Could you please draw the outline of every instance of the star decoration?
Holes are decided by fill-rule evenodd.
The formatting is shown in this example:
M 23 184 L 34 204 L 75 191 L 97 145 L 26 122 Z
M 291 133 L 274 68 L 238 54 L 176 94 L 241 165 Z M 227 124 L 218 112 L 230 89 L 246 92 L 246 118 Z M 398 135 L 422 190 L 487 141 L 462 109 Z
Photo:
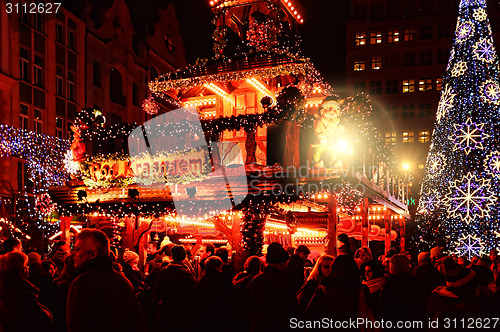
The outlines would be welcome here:
M 493 177 L 500 178 L 500 152 L 498 151 L 493 151 L 487 155 L 484 161 L 484 166 L 487 173 L 488 174 Z
M 480 256 L 484 255 L 484 245 L 482 244 L 480 239 L 476 237 L 471 235 L 467 235 L 460 238 L 458 241 L 456 249 L 459 256 L 467 256 L 469 261 L 470 261 L 472 257 L 476 256 Z
M 474 31 L 474 27 L 473 23 L 469 21 L 464 21 L 457 29 L 457 35 L 456 42 L 461 43 L 468 39 L 473 33 Z
M 450 136 L 449 139 L 454 141 L 454 145 L 453 152 L 459 149 L 464 151 L 468 156 L 472 149 L 483 149 L 483 140 L 491 136 L 484 132 L 484 123 L 477 124 L 472 122 L 471 118 L 468 118 L 466 122 L 462 124 L 454 124 L 455 136 Z
M 481 85 L 481 90 L 480 90 L 484 100 L 491 103 L 498 105 L 500 104 L 500 88 L 497 83 L 491 80 L 488 80 Z
M 462 61 L 455 64 L 451 72 L 452 76 L 455 77 L 461 76 L 464 75 L 468 68 L 466 62 L 465 62 Z
M 449 192 L 446 197 L 445 202 L 447 206 L 448 215 L 452 218 L 459 218 L 468 224 L 479 219 L 490 216 L 489 215 L 491 207 L 496 199 L 493 192 L 491 190 L 490 179 L 478 178 L 470 172 L 460 180 L 450 181 Z
M 477 59 L 487 63 L 491 63 L 494 61 L 495 57 L 495 50 L 493 45 L 491 41 L 487 39 L 480 39 L 474 46 L 474 54 Z
M 446 160 L 445 156 L 441 153 L 436 153 L 431 155 L 430 155 L 427 161 L 428 173 L 432 176 L 438 175 L 444 168 L 446 164 Z
M 486 11 L 482 8 L 477 8 L 479 9 L 475 9 L 473 15 L 474 19 L 481 22 L 482 21 L 486 20 L 487 16 L 487 15 Z
M 75 161 L 74 160 L 73 152 L 70 150 L 68 150 L 65 155 L 63 161 L 65 170 L 70 174 L 77 174 L 80 170 L 80 163 Z
M 435 211 L 439 206 L 441 201 L 439 193 L 435 190 L 433 190 L 428 193 L 424 195 L 420 198 L 419 203 L 418 209 L 420 213 L 426 213 Z
M 436 117 L 437 121 L 439 124 L 441 120 L 448 112 L 454 105 L 454 99 L 456 95 L 448 84 L 443 91 L 441 98 L 439 102 Z

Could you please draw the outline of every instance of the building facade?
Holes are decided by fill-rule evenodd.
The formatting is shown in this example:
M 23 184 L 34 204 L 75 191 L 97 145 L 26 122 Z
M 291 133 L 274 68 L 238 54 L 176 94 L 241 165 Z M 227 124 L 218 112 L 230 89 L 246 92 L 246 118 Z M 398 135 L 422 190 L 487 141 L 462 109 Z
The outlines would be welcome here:
M 158 72 L 167 72 L 186 65 L 180 28 L 173 6 L 169 4 L 155 12 L 155 17 L 147 23 L 132 20 L 130 8 L 125 0 L 108 1 L 104 4 L 96 0 L 67 1 L 56 12 L 32 14 L 7 10 L 5 0 L 0 3 L 0 124 L 59 139 L 70 139 L 72 135 L 71 127 L 78 111 L 84 107 L 92 107 L 100 110 L 108 121 L 108 125 L 122 122 L 139 123 L 146 121 L 146 115 L 141 106 L 148 93 L 147 83 L 158 76 Z M 15 201 L 22 197 L 32 202 L 40 184 L 30 176 L 26 160 L 2 152 L 0 160 L 0 192 L 2 196 L 3 214 L 7 217 L 15 214 Z
M 351 5 L 351 17 L 347 23 L 346 48 L 346 87 L 353 92 L 363 91 L 369 95 L 374 103 L 373 120 L 387 144 L 393 146 L 401 162 L 409 165 L 415 179 L 413 196 L 418 195 L 419 181 L 423 175 L 423 168 L 431 140 L 442 83 L 451 50 L 460 0 L 352 0 Z M 496 1 L 488 1 L 488 13 L 497 46 L 500 39 L 500 4 Z

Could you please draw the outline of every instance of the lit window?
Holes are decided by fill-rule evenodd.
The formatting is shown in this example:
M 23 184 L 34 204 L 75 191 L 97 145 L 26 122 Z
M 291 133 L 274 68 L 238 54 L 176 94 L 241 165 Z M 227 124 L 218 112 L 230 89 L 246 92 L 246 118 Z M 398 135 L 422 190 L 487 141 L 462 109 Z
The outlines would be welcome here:
M 402 142 L 405 143 L 413 143 L 414 141 L 414 132 L 412 131 L 406 131 L 402 133 L 402 138 L 403 138 Z
M 424 78 L 419 80 L 419 91 L 428 91 L 432 90 L 432 79 L 430 78 Z
M 380 44 L 382 41 L 382 35 L 381 31 L 372 31 L 370 34 L 370 44 Z
M 354 64 L 354 71 L 364 71 L 365 69 L 365 61 L 355 61 Z
M 415 33 L 415 29 L 413 28 L 408 28 L 404 30 L 404 41 L 410 41 L 414 40 Z
M 377 70 L 381 69 L 382 65 L 382 57 L 380 56 L 372 56 L 372 60 L 371 67 L 372 69 Z
M 385 135 L 385 141 L 386 145 L 395 145 L 396 143 L 396 138 L 397 136 L 395 131 L 391 132 L 386 132 Z
M 415 92 L 415 81 L 413 80 L 403 80 L 403 93 L 410 93 Z
M 436 81 L 436 90 L 440 91 L 442 89 L 443 79 L 441 78 L 437 78 Z
M 430 132 L 428 131 L 419 131 L 419 142 L 422 143 L 429 143 L 430 141 Z
M 393 29 L 388 31 L 388 42 L 391 43 L 399 42 L 399 30 L 397 29 Z
M 366 44 L 366 34 L 363 32 L 359 33 L 357 33 L 355 37 L 355 45 L 358 46 L 362 46 Z

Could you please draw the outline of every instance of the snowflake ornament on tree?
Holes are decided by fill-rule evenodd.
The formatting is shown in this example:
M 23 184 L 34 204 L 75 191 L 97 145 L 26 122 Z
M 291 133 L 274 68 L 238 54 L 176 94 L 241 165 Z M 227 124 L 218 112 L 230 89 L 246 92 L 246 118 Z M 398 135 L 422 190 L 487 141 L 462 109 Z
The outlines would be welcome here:
M 490 177 L 500 178 L 500 152 L 498 151 L 493 151 L 487 155 L 485 159 L 484 164 L 485 170 Z
M 475 20 L 480 21 L 478 22 L 485 21 L 487 19 L 487 15 L 486 11 L 482 8 L 477 8 L 479 9 L 475 9 L 474 12 L 473 16 Z
M 474 25 L 473 23 L 469 21 L 465 21 L 458 27 L 457 32 L 457 36 L 456 40 L 458 43 L 462 43 L 468 39 L 468 38 L 474 34 Z
M 455 136 L 448 137 L 454 142 L 454 146 L 453 151 L 458 150 L 458 149 L 463 150 L 466 154 L 470 153 L 472 149 L 483 149 L 483 140 L 491 136 L 484 132 L 484 123 L 477 124 L 472 122 L 471 118 L 468 118 L 466 122 L 462 124 L 454 124 L 455 132 Z
M 457 243 L 456 252 L 459 256 L 467 256 L 468 260 L 470 261 L 472 257 L 476 256 L 480 257 L 485 254 L 484 251 L 484 246 L 481 241 L 481 239 L 471 235 L 467 235 L 460 238 Z
M 444 89 L 440 100 L 438 106 L 436 117 L 438 123 L 440 122 L 442 118 L 446 116 L 449 111 L 454 107 L 454 101 L 456 94 L 448 84 Z
M 467 63 L 462 61 L 463 62 L 458 62 L 454 67 L 452 71 L 452 76 L 455 77 L 461 76 L 465 74 L 468 68 L 467 65 Z
M 446 164 L 446 160 L 445 156 L 441 153 L 437 153 L 430 156 L 429 157 L 427 163 L 428 171 L 430 176 L 434 176 L 440 174 L 443 169 L 445 168 Z
M 500 105 L 500 89 L 499 85 L 495 82 L 491 80 L 489 80 L 482 84 L 480 90 L 484 100 L 487 102 L 492 103 L 496 105 Z
M 439 194 L 436 190 L 432 190 L 432 191 L 422 196 L 419 201 L 419 205 L 418 207 L 419 213 L 426 213 L 433 212 L 439 208 L 441 200 Z
M 490 179 L 478 178 L 470 172 L 460 180 L 451 181 L 448 194 L 445 201 L 448 209 L 447 208 L 448 213 L 451 218 L 459 218 L 468 224 L 470 223 L 489 216 L 492 206 L 496 200 L 494 192 L 491 190 Z
M 487 63 L 491 63 L 494 61 L 495 57 L 495 50 L 493 45 L 491 41 L 487 39 L 483 39 L 479 41 L 473 46 L 474 50 L 474 55 L 475 55 L 477 59 Z

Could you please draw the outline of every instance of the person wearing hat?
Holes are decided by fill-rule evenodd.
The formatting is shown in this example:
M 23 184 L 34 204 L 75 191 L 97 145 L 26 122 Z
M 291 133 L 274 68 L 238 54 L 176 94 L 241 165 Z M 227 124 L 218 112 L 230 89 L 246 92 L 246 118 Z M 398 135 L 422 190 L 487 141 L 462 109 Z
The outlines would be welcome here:
M 440 318 L 440 322 L 444 317 L 452 318 L 475 317 L 478 304 L 477 297 L 475 291 L 475 272 L 457 263 L 453 258 L 448 256 L 441 259 L 440 273 L 445 277 L 446 286 L 438 286 L 431 294 L 427 303 L 427 309 L 433 319 Z
M 266 266 L 263 272 L 254 277 L 249 283 L 246 296 L 246 307 L 251 323 L 251 332 L 272 331 L 282 331 L 288 329 L 291 317 L 297 317 L 298 309 L 297 301 L 295 293 L 287 282 L 286 275 L 289 254 L 279 243 L 273 242 L 267 247 L 266 262 Z
M 340 243 L 341 244 L 339 248 L 339 255 L 348 255 L 352 257 L 354 257 L 354 254 L 351 248 L 350 241 L 350 240 L 347 234 L 343 233 L 338 236 L 338 240 Z
M 134 287 L 135 291 L 138 292 L 144 288 L 143 278 L 143 274 L 140 270 L 138 266 L 139 262 L 139 255 L 133 251 L 129 250 L 126 250 L 123 255 L 123 262 L 122 266 L 123 272 L 126 278 L 131 282 Z

